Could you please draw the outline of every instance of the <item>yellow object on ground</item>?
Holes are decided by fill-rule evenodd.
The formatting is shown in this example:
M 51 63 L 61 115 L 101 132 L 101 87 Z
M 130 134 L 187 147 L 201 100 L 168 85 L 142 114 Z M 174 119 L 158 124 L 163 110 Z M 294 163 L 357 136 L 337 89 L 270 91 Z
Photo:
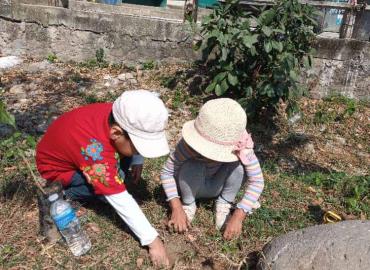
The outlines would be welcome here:
M 324 214 L 323 219 L 323 220 L 325 224 L 330 223 L 335 223 L 341 221 L 342 219 L 339 215 L 332 211 L 328 211 Z

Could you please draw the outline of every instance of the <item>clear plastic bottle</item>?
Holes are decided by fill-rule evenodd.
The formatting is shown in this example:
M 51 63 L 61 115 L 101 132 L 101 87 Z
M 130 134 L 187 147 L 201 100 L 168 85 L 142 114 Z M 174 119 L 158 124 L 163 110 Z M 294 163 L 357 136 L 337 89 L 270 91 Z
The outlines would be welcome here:
M 80 225 L 80 223 L 73 209 L 70 204 L 58 196 L 58 194 L 51 194 L 48 199 L 51 203 L 50 210 L 51 217 L 52 217 L 59 230 L 65 239 L 72 253 L 76 256 L 80 256 L 86 253 L 90 250 L 91 246 L 91 242 L 87 235 L 83 230 Z

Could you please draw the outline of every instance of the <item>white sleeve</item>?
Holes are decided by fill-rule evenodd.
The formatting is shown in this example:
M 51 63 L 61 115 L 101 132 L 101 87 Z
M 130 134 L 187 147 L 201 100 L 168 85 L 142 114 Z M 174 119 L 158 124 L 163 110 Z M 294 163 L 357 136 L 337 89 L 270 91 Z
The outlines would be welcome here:
M 137 203 L 131 195 L 126 191 L 120 193 L 111 195 L 105 195 L 105 197 L 110 204 L 111 204 L 118 214 L 122 219 L 129 227 L 135 235 L 139 238 L 140 242 L 142 246 L 148 245 L 153 242 L 158 235 L 157 231 L 153 227 L 149 222 L 142 211 Z

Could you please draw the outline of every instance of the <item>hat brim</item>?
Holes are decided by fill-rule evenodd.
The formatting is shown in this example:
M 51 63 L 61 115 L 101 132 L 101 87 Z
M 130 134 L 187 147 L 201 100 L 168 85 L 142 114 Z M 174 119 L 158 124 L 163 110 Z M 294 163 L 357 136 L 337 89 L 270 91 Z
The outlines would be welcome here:
M 146 158 L 155 158 L 167 155 L 170 152 L 165 132 L 162 132 L 161 136 L 157 139 L 144 139 L 133 134 L 128 133 L 131 140 L 139 154 Z
M 183 138 L 187 144 L 200 154 L 205 157 L 212 160 L 220 162 L 234 162 L 238 160 L 238 157 L 234 153 L 234 145 L 229 146 L 227 145 L 223 145 L 217 144 L 206 139 L 200 135 L 197 131 L 194 126 L 194 120 L 185 123 L 182 129 L 182 134 Z

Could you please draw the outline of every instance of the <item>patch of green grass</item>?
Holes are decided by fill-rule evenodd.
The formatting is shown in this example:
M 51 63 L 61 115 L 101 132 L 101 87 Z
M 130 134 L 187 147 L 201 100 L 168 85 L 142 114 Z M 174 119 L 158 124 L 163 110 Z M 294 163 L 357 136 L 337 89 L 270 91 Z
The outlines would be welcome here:
M 335 202 L 335 201 L 344 207 L 350 213 L 357 214 L 364 213 L 368 216 L 370 216 L 370 175 L 356 176 L 352 176 L 344 173 L 336 172 L 332 173 L 312 172 L 311 173 L 297 177 L 298 180 L 313 186 L 321 188 L 328 198 Z
M 177 81 L 175 76 L 163 76 L 159 78 L 160 82 L 160 85 L 167 88 L 172 89 L 176 86 Z
M 144 70 L 153 70 L 155 68 L 155 64 L 154 60 L 149 60 L 145 62 L 142 64 Z
M 82 68 L 94 69 L 95 68 L 106 68 L 110 65 L 109 64 L 105 59 L 105 54 L 103 49 L 101 48 L 97 50 L 95 54 L 95 58 L 90 59 L 84 62 L 79 63 L 78 66 Z
M 340 95 L 334 95 L 324 99 L 324 103 L 319 107 L 314 116 L 314 123 L 318 124 L 322 124 L 334 122 L 339 122 L 345 119 L 352 117 L 355 112 L 358 111 L 360 104 L 356 100 Z M 345 106 L 343 110 L 339 111 L 335 106 L 336 105 Z
M 48 55 L 46 59 L 49 63 L 55 63 L 57 61 L 57 57 L 56 54 L 52 53 L 48 54 Z

